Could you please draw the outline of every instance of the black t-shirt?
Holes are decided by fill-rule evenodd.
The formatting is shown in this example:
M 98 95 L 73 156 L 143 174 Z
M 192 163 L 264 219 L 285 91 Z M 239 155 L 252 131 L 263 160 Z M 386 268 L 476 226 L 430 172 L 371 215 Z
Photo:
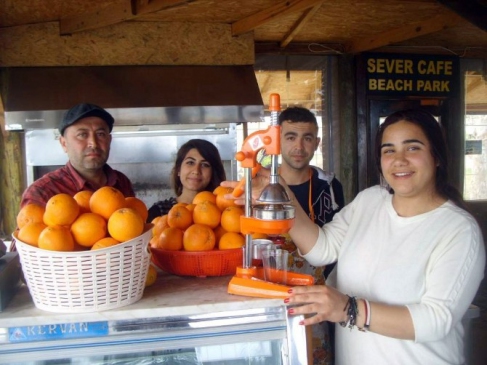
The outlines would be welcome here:
M 321 227 L 326 223 L 331 221 L 335 213 L 337 213 L 344 205 L 343 189 L 341 184 L 335 177 L 330 181 L 333 188 L 333 197 L 331 192 L 330 185 L 326 180 L 320 179 L 316 170 L 313 170 L 312 180 L 311 184 L 312 192 L 311 200 L 315 218 L 313 221 Z M 309 194 L 310 180 L 298 185 L 289 185 L 299 203 L 308 216 L 310 216 Z

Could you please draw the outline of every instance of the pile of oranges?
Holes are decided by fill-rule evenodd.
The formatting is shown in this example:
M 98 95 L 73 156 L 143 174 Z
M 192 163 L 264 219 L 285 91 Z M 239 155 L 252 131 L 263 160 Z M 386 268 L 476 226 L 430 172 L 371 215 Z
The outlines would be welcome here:
M 234 201 L 230 199 L 225 199 L 224 195 L 232 192 L 232 188 L 218 187 L 212 192 L 208 191 L 198 192 L 191 204 L 179 203 L 173 206 L 167 215 L 155 218 L 152 222 L 154 226 L 152 230 L 153 236 L 150 242 L 151 247 L 171 251 L 207 251 L 215 249 L 222 250 L 240 248 L 245 244 L 245 239 L 240 230 L 240 216 L 244 214 L 243 208 L 235 205 Z
M 57 194 L 50 198 L 46 204 L 45 208 L 34 204 L 25 205 L 19 212 L 17 216 L 17 222 L 18 230 L 15 235 L 23 242 L 43 249 L 57 251 L 75 251 L 104 248 L 133 239 L 143 233 L 148 213 L 145 203 L 136 197 L 125 197 L 118 189 L 106 186 L 99 189 L 94 192 L 86 190 L 72 196 L 68 194 Z

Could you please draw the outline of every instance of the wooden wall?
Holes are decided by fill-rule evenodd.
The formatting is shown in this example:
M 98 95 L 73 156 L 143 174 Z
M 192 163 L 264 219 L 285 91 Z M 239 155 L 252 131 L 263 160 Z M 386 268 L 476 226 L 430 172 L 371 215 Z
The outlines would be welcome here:
M 16 214 L 18 211 L 23 184 L 23 177 L 22 168 L 23 164 L 18 157 L 22 155 L 21 142 L 20 134 L 5 131 L 5 122 L 4 113 L 1 95 L 0 96 L 0 191 L 0 239 L 4 238 L 9 239 L 9 235 L 16 227 Z

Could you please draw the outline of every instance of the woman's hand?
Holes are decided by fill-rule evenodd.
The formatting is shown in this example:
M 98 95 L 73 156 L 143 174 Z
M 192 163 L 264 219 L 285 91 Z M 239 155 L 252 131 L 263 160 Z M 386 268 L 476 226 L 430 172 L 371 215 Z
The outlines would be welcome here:
M 289 290 L 290 296 L 284 300 L 285 304 L 289 306 L 288 311 L 289 315 L 304 315 L 305 319 L 299 324 L 306 325 L 312 325 L 326 320 L 332 322 L 348 322 L 347 312 L 346 308 L 350 298 L 333 287 L 322 285 L 315 285 L 313 286 L 298 286 L 294 287 Z M 409 340 L 415 340 L 415 332 L 412 317 L 406 305 L 391 305 L 370 301 L 369 314 L 372 319 L 370 326 L 368 330 L 388 337 Z M 363 328 L 365 323 L 365 304 L 364 300 L 360 298 L 356 298 L 357 308 L 357 315 L 355 325 L 359 328 Z
M 304 255 L 310 251 L 314 245 L 318 237 L 319 226 L 315 225 L 315 223 L 311 221 L 300 205 L 296 200 L 294 195 L 289 187 L 286 183 L 283 178 L 279 178 L 279 182 L 285 189 L 291 201 L 291 205 L 293 205 L 295 209 L 295 222 L 289 233 L 293 241 L 299 249 L 301 254 Z M 252 205 L 256 204 L 256 201 L 260 196 L 264 188 L 269 185 L 270 171 L 266 169 L 260 169 L 256 175 L 252 180 Z M 241 205 L 245 205 L 245 197 L 236 198 L 231 194 L 226 194 L 225 199 L 234 199 L 236 204 Z M 238 182 L 236 181 L 223 181 L 220 186 L 236 188 Z
M 260 196 L 265 187 L 269 184 L 270 171 L 266 169 L 260 169 L 256 176 L 252 178 L 252 204 L 255 204 L 257 200 Z M 226 194 L 225 197 L 227 199 L 234 199 L 236 204 L 241 205 L 245 205 L 245 200 L 244 196 L 236 197 L 231 194 Z M 237 181 L 223 181 L 220 185 L 224 187 L 229 187 L 234 188 L 240 183 Z
M 314 285 L 312 286 L 299 286 L 293 287 L 290 291 L 290 296 L 285 301 L 286 304 L 293 307 L 288 309 L 288 313 L 292 315 L 306 315 L 302 325 L 312 325 L 323 321 L 338 322 L 346 321 L 347 319 L 345 308 L 349 299 L 348 296 L 329 286 L 321 285 Z

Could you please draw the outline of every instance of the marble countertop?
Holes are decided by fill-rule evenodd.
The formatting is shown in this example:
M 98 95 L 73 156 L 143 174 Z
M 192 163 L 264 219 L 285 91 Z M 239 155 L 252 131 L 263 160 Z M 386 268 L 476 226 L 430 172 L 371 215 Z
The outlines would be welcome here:
M 97 312 L 81 313 L 53 313 L 36 308 L 26 286 L 22 286 L 4 311 L 0 313 L 0 328 L 16 326 L 27 326 L 64 323 L 106 321 L 191 315 L 211 313 L 232 310 L 239 310 L 259 308 L 275 307 L 284 305 L 282 299 L 255 298 L 228 294 L 226 288 L 232 276 L 199 278 L 172 276 L 159 272 L 158 278 L 155 284 L 145 289 L 143 297 L 136 303 L 124 307 Z

